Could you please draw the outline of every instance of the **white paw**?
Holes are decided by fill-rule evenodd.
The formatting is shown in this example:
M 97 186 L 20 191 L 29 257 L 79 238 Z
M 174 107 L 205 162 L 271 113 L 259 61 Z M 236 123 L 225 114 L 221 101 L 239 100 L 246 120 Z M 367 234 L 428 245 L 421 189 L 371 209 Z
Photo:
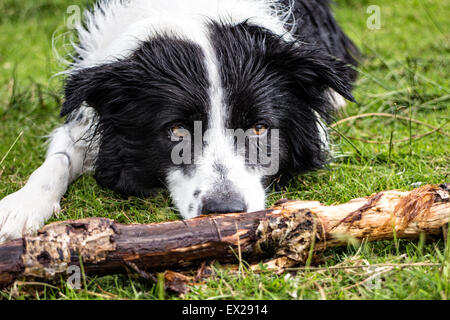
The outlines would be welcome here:
M 48 196 L 47 192 L 42 192 L 41 187 L 31 186 L 26 186 L 22 189 L 6 197 L 0 201 L 0 243 L 9 240 L 20 238 L 24 235 L 32 234 L 44 225 L 45 221 L 49 219 L 54 212 L 59 212 L 60 208 L 59 203 Z

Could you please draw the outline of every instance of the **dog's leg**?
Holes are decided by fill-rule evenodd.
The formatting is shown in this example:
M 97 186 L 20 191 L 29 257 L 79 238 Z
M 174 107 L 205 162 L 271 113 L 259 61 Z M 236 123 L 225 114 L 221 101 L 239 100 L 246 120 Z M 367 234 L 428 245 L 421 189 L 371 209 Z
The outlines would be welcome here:
M 60 201 L 70 184 L 82 174 L 92 170 L 97 152 L 97 144 L 94 135 L 94 123 L 95 115 L 91 108 L 81 107 L 76 113 L 72 114 L 64 125 L 58 128 L 52 133 L 46 159 L 44 163 L 33 173 L 24 187 L 20 190 L 6 197 L 0 201 L 0 242 L 21 237 L 25 234 L 33 233 L 39 228 L 56 212 L 60 212 Z

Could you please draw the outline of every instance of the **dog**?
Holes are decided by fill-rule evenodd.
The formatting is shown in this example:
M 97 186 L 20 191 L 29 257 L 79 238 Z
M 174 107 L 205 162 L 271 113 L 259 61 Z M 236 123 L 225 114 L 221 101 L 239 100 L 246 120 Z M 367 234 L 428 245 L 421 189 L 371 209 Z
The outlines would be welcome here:
M 70 184 L 84 174 L 93 173 L 99 185 L 123 195 L 147 196 L 154 188 L 167 188 L 183 219 L 214 213 L 258 211 L 265 208 L 266 191 L 274 181 L 284 181 L 298 174 L 322 167 L 330 158 L 326 126 L 335 110 L 353 100 L 352 89 L 356 76 L 358 50 L 335 21 L 327 0 L 103 0 L 85 13 L 83 22 L 77 26 L 78 42 L 74 46 L 76 54 L 67 70 L 61 116 L 66 118 L 65 123 L 51 133 L 46 160 L 32 175 L 22 189 L 4 198 L 0 203 L 0 242 L 35 232 L 55 213 L 61 211 L 60 202 Z M 249 160 L 251 146 L 264 151 L 270 161 L 262 163 L 260 155 Z M 229 131 L 245 133 L 238 149 L 236 135 Z

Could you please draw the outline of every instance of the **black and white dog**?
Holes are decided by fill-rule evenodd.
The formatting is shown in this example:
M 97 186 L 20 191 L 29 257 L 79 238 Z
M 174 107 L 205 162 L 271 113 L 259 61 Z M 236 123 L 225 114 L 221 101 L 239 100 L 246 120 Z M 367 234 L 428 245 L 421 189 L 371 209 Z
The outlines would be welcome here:
M 357 75 L 353 68 L 358 51 L 337 24 L 330 10 L 327 0 L 105 0 L 85 14 L 84 22 L 78 28 L 79 45 L 75 45 L 77 56 L 68 71 L 61 116 L 67 116 L 66 123 L 52 132 L 46 160 L 32 175 L 24 188 L 0 201 L 0 242 L 33 232 L 60 209 L 60 201 L 70 184 L 83 174 L 93 172 L 98 183 L 121 194 L 143 196 L 156 187 L 166 186 L 183 218 L 190 218 L 202 214 L 264 210 L 266 188 L 276 179 L 319 168 L 327 161 L 328 150 L 325 123 L 330 120 L 334 109 L 353 99 L 351 92 L 353 83 Z M 248 160 L 249 148 L 264 140 L 269 155 L 276 154 L 277 170 L 269 172 L 268 165 Z M 229 129 L 246 132 L 245 141 L 238 149 L 236 136 Z M 177 149 L 182 141 L 188 141 L 191 149 Z M 178 161 L 174 156 L 192 158 L 196 161 Z M 276 139 L 271 139 L 276 129 Z

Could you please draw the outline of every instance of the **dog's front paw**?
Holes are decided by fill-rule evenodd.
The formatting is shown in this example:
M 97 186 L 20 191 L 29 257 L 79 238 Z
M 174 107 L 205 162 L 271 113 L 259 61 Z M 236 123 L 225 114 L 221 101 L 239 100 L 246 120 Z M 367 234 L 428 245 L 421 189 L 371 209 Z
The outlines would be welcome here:
M 24 235 L 32 234 L 44 225 L 45 221 L 49 219 L 54 212 L 58 212 L 60 209 L 59 203 L 54 201 L 42 193 L 36 192 L 36 188 L 26 186 L 22 189 L 6 197 L 0 201 L 0 243 L 9 240 L 20 238 Z

